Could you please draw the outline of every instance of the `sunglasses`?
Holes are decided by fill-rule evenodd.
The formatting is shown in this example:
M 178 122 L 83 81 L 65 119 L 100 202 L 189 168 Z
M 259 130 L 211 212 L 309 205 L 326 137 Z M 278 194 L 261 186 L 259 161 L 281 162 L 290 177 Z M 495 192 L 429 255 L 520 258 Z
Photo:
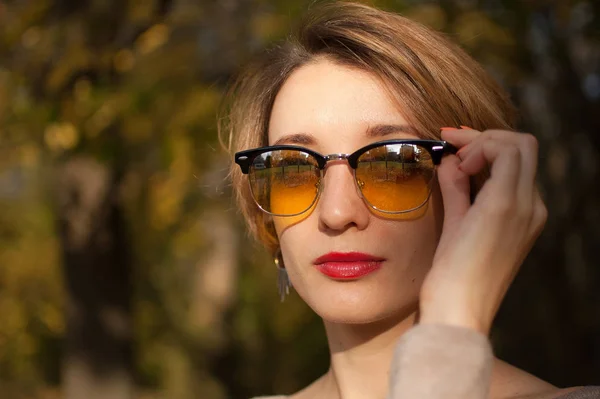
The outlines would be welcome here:
M 398 214 L 413 211 L 423 206 L 429 199 L 435 174 L 435 166 L 440 163 L 443 155 L 447 153 L 456 153 L 456 148 L 444 141 L 432 140 L 406 140 L 402 139 L 376 142 L 361 148 L 351 154 L 337 154 L 323 155 L 301 146 L 287 145 L 269 146 L 237 152 L 234 159 L 244 174 L 248 175 L 251 193 L 255 202 L 262 211 L 275 216 L 297 216 L 309 210 L 316 202 L 322 190 L 322 184 L 326 166 L 329 161 L 346 160 L 352 169 L 357 190 L 366 203 L 372 208 L 383 213 Z

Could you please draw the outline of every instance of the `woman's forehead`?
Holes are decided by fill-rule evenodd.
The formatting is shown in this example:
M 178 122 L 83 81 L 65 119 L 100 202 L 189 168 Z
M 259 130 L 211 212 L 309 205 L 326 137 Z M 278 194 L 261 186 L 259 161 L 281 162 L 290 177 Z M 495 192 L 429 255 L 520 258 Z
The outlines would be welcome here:
M 325 60 L 321 60 L 304 66 L 294 71 L 284 84 L 276 97 L 271 114 L 269 126 L 269 143 L 274 144 L 294 135 L 299 140 L 310 138 L 317 141 L 344 140 L 354 141 L 363 140 L 377 131 L 392 131 L 406 135 L 410 133 L 408 124 L 396 104 L 390 97 L 382 82 L 374 75 L 365 71 L 340 65 Z

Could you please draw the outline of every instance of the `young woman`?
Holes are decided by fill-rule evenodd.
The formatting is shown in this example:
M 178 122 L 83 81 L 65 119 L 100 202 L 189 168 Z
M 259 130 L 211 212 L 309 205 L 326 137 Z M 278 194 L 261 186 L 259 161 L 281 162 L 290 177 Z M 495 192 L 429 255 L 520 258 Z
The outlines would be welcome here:
M 331 353 L 331 365 L 328 373 L 290 398 L 358 399 L 363 398 L 577 398 L 600 397 L 600 391 L 593 388 L 559 389 L 494 357 L 487 336 L 498 308 L 516 272 L 544 226 L 547 213 L 535 184 L 538 145 L 534 136 L 512 131 L 514 112 L 508 98 L 473 59 L 441 35 L 400 16 L 355 3 L 332 3 L 312 9 L 296 36 L 273 50 L 243 73 L 230 92 L 231 103 L 221 128 L 236 159 L 231 174 L 238 203 L 252 233 L 272 252 L 279 271 L 281 299 L 292 285 L 303 300 L 323 319 Z

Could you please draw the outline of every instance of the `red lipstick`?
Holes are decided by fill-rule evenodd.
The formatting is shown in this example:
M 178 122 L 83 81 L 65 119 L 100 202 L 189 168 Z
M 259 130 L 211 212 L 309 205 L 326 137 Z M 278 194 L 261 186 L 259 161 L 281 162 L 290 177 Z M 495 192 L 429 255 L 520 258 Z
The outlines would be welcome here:
M 314 263 L 317 269 L 325 275 L 333 279 L 344 280 L 348 280 L 357 279 L 373 272 L 379 269 L 385 259 L 371 255 L 358 252 L 349 252 L 345 253 L 337 252 L 331 252 L 316 259 Z

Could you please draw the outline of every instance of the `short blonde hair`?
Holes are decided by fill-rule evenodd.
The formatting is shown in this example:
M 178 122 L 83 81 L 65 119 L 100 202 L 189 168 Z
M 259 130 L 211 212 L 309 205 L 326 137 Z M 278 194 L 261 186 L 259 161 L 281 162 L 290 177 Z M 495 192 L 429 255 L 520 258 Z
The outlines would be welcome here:
M 390 95 L 406 113 L 405 118 L 423 138 L 440 139 L 440 127 L 466 125 L 478 130 L 493 128 L 512 129 L 516 112 L 505 91 L 463 50 L 440 34 L 416 22 L 397 14 L 380 10 L 363 4 L 346 2 L 335 2 L 316 6 L 306 14 L 296 33 L 248 66 L 233 83 L 225 97 L 225 108 L 219 123 L 219 135 L 230 153 L 267 145 L 270 114 L 277 93 L 293 71 L 306 64 L 323 58 L 341 65 L 368 71 L 382 80 Z M 232 162 L 230 173 L 236 200 L 252 234 L 273 254 L 279 246 L 273 223 L 269 215 L 262 212 L 253 202 L 248 183 L 237 166 Z M 474 192 L 481 184 L 475 182 Z

